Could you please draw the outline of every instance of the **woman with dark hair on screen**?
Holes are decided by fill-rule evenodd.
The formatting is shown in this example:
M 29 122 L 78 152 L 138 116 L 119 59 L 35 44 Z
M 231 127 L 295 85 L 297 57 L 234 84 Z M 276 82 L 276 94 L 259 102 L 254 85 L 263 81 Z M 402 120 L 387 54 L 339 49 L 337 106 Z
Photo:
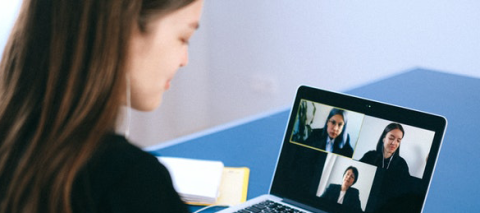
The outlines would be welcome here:
M 356 183 L 358 179 L 359 175 L 357 168 L 353 167 L 354 166 L 349 166 L 344 172 L 341 186 L 340 184 L 330 184 L 325 191 L 320 197 L 342 205 L 342 209 L 349 210 L 348 212 L 361 212 L 361 205 L 359 197 L 359 190 L 351 186 Z
M 404 138 L 405 132 L 401 124 L 397 123 L 391 123 L 386 126 L 379 139 L 376 149 L 366 153 L 360 160 L 362 162 L 377 166 L 377 173 L 380 173 L 381 180 L 377 183 L 380 187 L 377 195 L 375 195 L 378 212 L 411 212 L 404 209 L 413 209 L 417 208 L 420 200 L 416 199 L 418 195 L 412 193 L 415 188 L 410 177 L 409 168 L 405 160 L 400 155 L 400 148 L 402 139 Z
M 170 86 L 170 82 L 178 68 L 186 65 L 188 61 L 188 41 L 197 28 L 203 4 L 202 0 L 25 0 L 4 51 L 0 66 L 0 212 L 27 213 L 59 212 L 66 213 L 95 212 L 109 213 L 118 212 L 188 212 L 187 208 L 175 191 L 168 171 L 154 156 L 129 143 L 125 137 L 115 133 L 119 115 L 123 106 L 143 111 L 152 111 L 160 105 L 162 95 Z
M 333 108 L 330 112 L 326 120 L 324 128 L 318 129 L 313 129 L 310 135 L 305 142 L 305 144 L 310 146 L 341 155 L 352 158 L 353 153 L 353 149 L 350 143 L 350 139 L 349 135 L 346 131 L 347 125 L 347 112 L 344 110 Z
M 364 154 L 360 161 L 366 163 L 376 166 L 381 169 L 389 171 L 398 175 L 409 175 L 409 170 L 408 166 L 406 162 L 400 155 L 400 145 L 405 133 L 403 128 L 401 124 L 397 123 L 391 123 L 386 126 L 379 139 L 377 143 L 376 149 L 368 152 Z

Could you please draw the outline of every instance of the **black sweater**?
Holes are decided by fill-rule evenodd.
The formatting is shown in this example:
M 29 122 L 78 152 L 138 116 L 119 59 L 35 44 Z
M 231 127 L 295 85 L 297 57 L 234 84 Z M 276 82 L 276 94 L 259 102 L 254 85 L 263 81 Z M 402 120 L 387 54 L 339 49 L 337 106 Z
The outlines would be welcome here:
M 72 193 L 72 205 L 74 213 L 92 212 L 113 213 L 134 212 L 138 213 L 163 212 L 188 212 L 186 205 L 182 202 L 179 196 L 174 189 L 170 176 L 166 168 L 152 155 L 143 151 L 137 147 L 129 143 L 124 137 L 116 135 L 110 135 L 97 151 L 84 169 L 80 172 L 75 181 Z

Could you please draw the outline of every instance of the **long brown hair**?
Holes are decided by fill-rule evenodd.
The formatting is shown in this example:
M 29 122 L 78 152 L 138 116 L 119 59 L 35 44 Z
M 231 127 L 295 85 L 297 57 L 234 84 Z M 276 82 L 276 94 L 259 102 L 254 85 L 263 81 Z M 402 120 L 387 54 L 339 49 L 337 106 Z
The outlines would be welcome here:
M 4 51 L 0 65 L 0 212 L 71 212 L 71 195 L 72 185 L 76 176 L 102 142 L 104 136 L 114 131 L 117 118 L 125 97 L 125 64 L 131 31 L 135 25 L 145 32 L 148 28 L 149 20 L 179 9 L 194 0 L 81 0 L 73 1 L 51 0 L 25 0 Z

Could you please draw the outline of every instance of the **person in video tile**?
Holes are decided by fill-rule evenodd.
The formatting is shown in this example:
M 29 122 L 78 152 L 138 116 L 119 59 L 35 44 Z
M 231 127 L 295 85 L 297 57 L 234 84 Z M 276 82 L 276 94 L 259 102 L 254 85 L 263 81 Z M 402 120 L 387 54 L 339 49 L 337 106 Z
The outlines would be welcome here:
M 403 128 L 401 124 L 397 123 L 391 123 L 386 126 L 383 132 L 378 141 L 376 149 L 368 152 L 364 154 L 364 155 L 359 161 L 373 165 L 398 175 L 405 176 L 405 175 L 409 176 L 409 168 L 406 162 L 400 155 L 400 147 L 402 139 L 405 133 Z
M 345 171 L 343 176 L 343 180 L 341 185 L 337 184 L 330 184 L 325 191 L 321 196 L 321 197 L 336 203 L 340 204 L 344 207 L 354 212 L 361 212 L 361 205 L 359 197 L 359 190 L 352 187 L 358 179 L 359 174 L 357 168 L 353 167 L 354 166 L 349 166 Z
M 327 118 L 324 128 L 317 129 L 313 129 L 310 135 L 305 142 L 305 144 L 330 152 L 345 156 L 351 158 L 353 154 L 353 149 L 350 143 L 350 139 L 349 134 L 345 131 L 347 127 L 347 112 L 343 110 L 339 109 L 333 108 L 330 112 Z

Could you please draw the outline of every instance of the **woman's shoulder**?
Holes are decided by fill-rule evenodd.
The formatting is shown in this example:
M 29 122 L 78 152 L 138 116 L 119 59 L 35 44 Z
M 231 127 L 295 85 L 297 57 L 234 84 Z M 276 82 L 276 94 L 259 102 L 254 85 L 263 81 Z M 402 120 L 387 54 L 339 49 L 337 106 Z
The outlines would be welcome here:
M 372 150 L 365 153 L 360 160 L 360 162 L 369 163 L 367 164 L 375 165 L 378 161 L 378 153 L 374 150 Z
M 322 197 L 326 197 L 331 196 L 334 194 L 339 192 L 341 188 L 341 185 L 332 183 L 330 184 L 326 187 L 324 192 L 322 196 Z
M 124 173 L 140 169 L 144 167 L 150 168 L 154 171 L 159 168 L 166 170 L 159 162 L 156 157 L 142 150 L 138 147 L 132 144 L 124 137 L 120 135 L 110 134 L 105 137 L 102 144 L 93 156 L 87 166 L 88 168 L 97 172 L 100 174 L 114 174 L 120 176 Z
M 132 169 L 132 167 L 135 167 L 140 164 L 146 164 L 152 167 L 157 167 L 155 166 L 161 165 L 156 158 L 152 155 L 142 150 L 138 147 L 132 144 L 124 137 L 120 135 L 112 134 L 105 136 L 100 146 L 93 155 L 87 165 L 87 169 L 99 171 L 108 171 L 111 173 L 117 173 L 117 175 L 128 170 Z
M 363 155 L 362 159 L 371 159 L 377 157 L 377 152 L 375 150 L 371 150 L 367 152 Z
M 131 160 L 136 158 L 140 158 L 148 156 L 152 156 L 151 154 L 147 153 L 131 143 L 123 136 L 114 134 L 110 134 L 105 136 L 102 142 L 103 142 L 100 148 L 96 154 L 101 155 L 115 157 L 129 158 Z
M 398 156 L 396 165 L 397 164 L 400 168 L 402 172 L 407 173 L 409 174 L 407 175 L 411 175 L 409 173 L 409 168 L 407 163 L 403 157 L 399 156 Z
M 137 169 L 138 165 L 147 165 L 153 169 L 161 164 L 157 161 L 155 157 L 150 154 L 143 151 L 139 148 L 127 141 L 125 137 L 119 135 L 111 134 L 104 137 L 102 142 L 90 159 L 78 175 L 79 179 L 84 178 L 88 178 L 90 183 L 94 189 L 105 190 L 109 185 L 113 185 L 116 181 L 129 173 Z
M 107 206 L 110 208 L 121 208 L 145 212 L 141 209 L 147 208 L 161 210 L 178 209 L 178 212 L 184 212 L 184 207 L 178 196 L 174 190 L 168 170 L 158 161 L 156 157 L 142 150 L 129 142 L 122 136 L 112 134 L 105 137 L 102 144 L 84 168 L 77 176 L 72 199 L 79 198 L 79 200 L 73 202 L 79 205 L 85 204 L 84 198 L 89 196 L 93 203 L 90 203 L 91 207 L 96 209 L 103 206 Z M 132 193 L 139 195 L 132 197 L 128 195 Z M 114 210 L 110 212 L 118 212 Z
M 400 162 L 405 165 L 407 165 L 407 163 L 403 157 L 399 156 L 398 158 L 399 162 Z
M 354 194 L 359 194 L 359 190 L 357 188 L 351 187 L 348 189 L 349 193 Z
M 330 183 L 327 187 L 328 188 L 339 188 L 342 186 L 339 184 Z

